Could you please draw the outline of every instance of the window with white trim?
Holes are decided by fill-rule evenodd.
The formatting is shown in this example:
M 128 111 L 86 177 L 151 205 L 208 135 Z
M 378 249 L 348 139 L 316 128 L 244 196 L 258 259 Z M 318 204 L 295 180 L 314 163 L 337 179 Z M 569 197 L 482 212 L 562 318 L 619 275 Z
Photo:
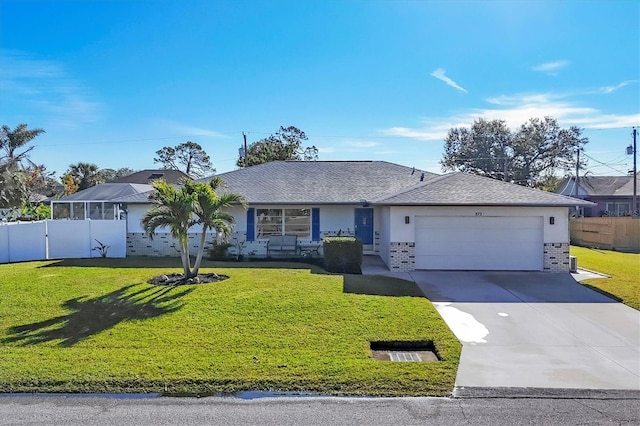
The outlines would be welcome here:
M 284 235 L 296 235 L 300 238 L 311 238 L 311 209 L 256 209 L 256 221 L 257 239 L 266 239 L 271 236 Z

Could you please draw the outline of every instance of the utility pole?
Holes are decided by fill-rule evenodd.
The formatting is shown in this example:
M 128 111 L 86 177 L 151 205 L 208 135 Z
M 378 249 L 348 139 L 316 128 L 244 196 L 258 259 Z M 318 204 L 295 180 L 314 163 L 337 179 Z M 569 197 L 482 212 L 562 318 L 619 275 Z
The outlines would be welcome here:
M 576 153 L 577 153 L 576 168 L 575 185 L 575 189 L 574 193 L 575 198 L 578 198 L 579 175 L 580 163 L 580 148 L 577 148 Z
M 248 154 L 247 149 L 247 140 L 246 135 L 243 131 L 244 146 L 243 165 L 246 169 L 247 165 L 247 158 Z
M 636 156 L 637 158 L 636 141 L 637 130 L 634 126 L 633 131 L 633 154 L 632 152 L 633 158 L 633 186 L 632 209 L 632 216 L 639 217 L 638 213 L 637 202 L 637 163 Z

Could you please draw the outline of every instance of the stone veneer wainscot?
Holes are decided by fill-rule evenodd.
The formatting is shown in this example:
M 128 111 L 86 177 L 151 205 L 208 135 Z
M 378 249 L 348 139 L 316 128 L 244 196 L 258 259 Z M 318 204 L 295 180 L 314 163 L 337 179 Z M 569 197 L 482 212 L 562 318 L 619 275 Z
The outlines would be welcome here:
M 415 270 L 415 242 L 390 242 L 389 259 L 389 266 L 391 271 L 398 271 L 402 272 Z
M 569 272 L 570 268 L 569 249 L 569 243 L 544 243 L 544 271 L 548 272 L 561 273 Z

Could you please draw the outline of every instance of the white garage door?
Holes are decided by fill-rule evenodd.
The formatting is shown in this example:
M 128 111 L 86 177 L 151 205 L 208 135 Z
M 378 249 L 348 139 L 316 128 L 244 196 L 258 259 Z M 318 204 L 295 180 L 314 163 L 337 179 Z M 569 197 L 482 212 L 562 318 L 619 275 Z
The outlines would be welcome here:
M 543 217 L 487 217 L 416 217 L 415 269 L 472 270 L 543 270 Z

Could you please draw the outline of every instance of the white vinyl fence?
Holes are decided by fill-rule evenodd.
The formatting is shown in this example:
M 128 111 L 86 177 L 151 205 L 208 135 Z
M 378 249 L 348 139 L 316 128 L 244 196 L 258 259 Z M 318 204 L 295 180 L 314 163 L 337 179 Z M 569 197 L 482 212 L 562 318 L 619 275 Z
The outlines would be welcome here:
M 93 250 L 98 244 L 97 240 L 108 246 L 107 257 L 126 257 L 126 221 L 56 220 L 45 221 L 0 223 L 0 263 L 4 263 L 33 260 L 98 257 L 102 256 L 98 250 Z

